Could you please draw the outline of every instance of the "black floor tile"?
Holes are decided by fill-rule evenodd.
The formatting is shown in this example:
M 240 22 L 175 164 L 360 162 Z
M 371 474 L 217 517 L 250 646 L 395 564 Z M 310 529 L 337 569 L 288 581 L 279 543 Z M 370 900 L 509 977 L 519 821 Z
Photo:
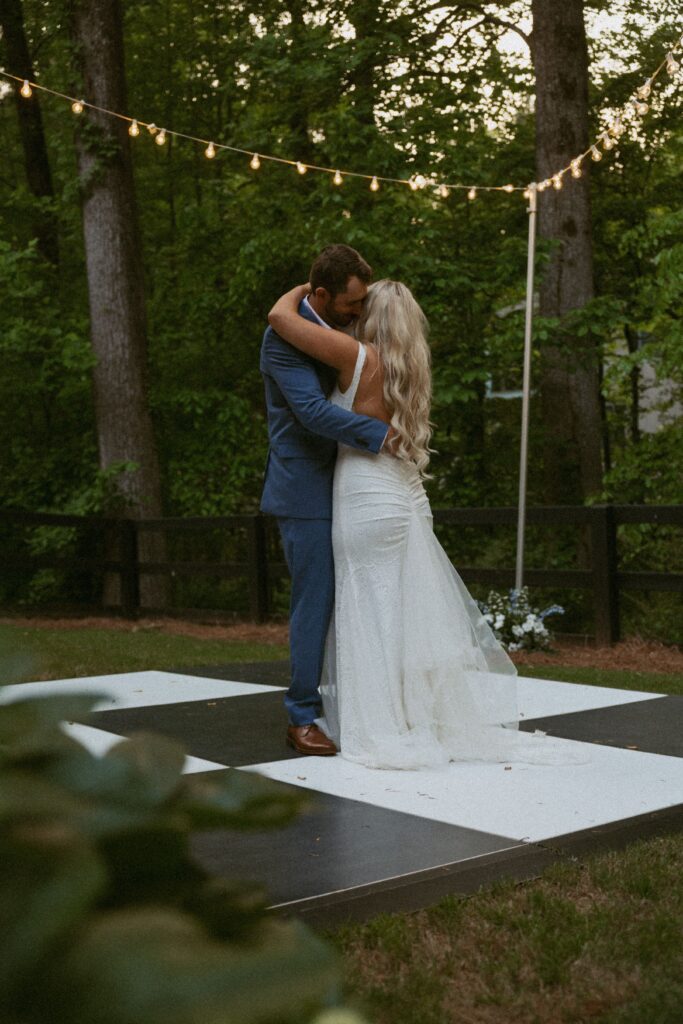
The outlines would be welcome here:
M 199 833 L 192 838 L 192 854 L 210 873 L 229 878 L 258 881 L 266 885 L 270 903 L 284 912 L 313 914 L 314 909 L 322 921 L 343 917 L 355 903 L 352 917 L 360 910 L 394 910 L 413 902 L 419 891 L 418 906 L 425 895 L 425 886 L 433 900 L 452 890 L 451 873 L 498 854 L 497 864 L 503 865 L 505 853 L 514 854 L 531 848 L 518 840 L 414 816 L 341 797 L 311 792 L 311 809 L 284 828 L 246 833 L 219 831 Z M 536 850 L 534 855 L 547 863 L 555 857 L 549 851 Z M 289 784 L 275 783 L 289 789 Z
M 670 695 L 647 700 L 641 700 L 619 705 L 526 720 L 520 724 L 520 730 L 531 731 L 537 728 L 547 731 L 552 736 L 625 748 L 634 747 L 641 751 L 679 757 L 683 756 L 683 696 Z
M 181 741 L 188 753 L 195 756 L 230 766 L 249 765 L 301 756 L 286 745 L 287 714 L 283 704 L 283 694 L 279 691 L 268 691 L 248 695 L 94 712 L 84 720 L 86 724 L 124 736 L 140 730 L 154 731 Z

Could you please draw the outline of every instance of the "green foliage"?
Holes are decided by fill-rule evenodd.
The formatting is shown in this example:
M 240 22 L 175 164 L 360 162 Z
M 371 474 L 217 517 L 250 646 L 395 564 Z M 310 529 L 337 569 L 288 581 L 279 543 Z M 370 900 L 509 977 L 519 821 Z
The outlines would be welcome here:
M 94 757 L 60 728 L 60 722 L 84 720 L 99 695 L 65 695 L 15 701 L 0 707 L 0 857 L 4 866 L 0 886 L 0 928 L 3 953 L 0 963 L 0 1017 L 9 1024 L 31 1024 L 53 1019 L 63 1024 L 205 1024 L 298 1024 L 337 1000 L 338 965 L 335 953 L 305 926 L 268 916 L 264 891 L 209 876 L 190 856 L 187 842 L 191 831 L 211 829 L 259 829 L 284 825 L 306 804 L 303 794 L 243 771 L 183 775 L 184 751 L 176 742 L 143 732 L 115 745 L 104 758 Z
M 267 443 L 258 355 L 268 309 L 281 291 L 304 279 L 319 247 L 334 240 L 357 246 L 380 277 L 400 278 L 412 288 L 429 318 L 434 371 L 434 449 L 430 496 L 437 506 L 508 505 L 517 501 L 520 402 L 488 396 L 521 384 L 527 217 L 519 195 L 482 194 L 471 204 L 455 189 L 447 199 L 389 184 L 372 194 L 365 179 L 346 178 L 338 188 L 323 174 L 297 175 L 290 166 L 264 162 L 256 173 L 242 154 L 221 153 L 211 162 L 192 144 L 175 139 L 158 148 L 145 131 L 133 144 L 135 184 L 140 217 L 147 302 L 149 394 L 162 472 L 164 511 L 168 516 L 253 511 L 258 503 Z M 189 5 L 170 0 L 164 7 L 146 1 L 126 8 L 125 43 L 130 114 L 217 142 L 317 164 L 402 178 L 419 171 L 452 182 L 525 182 L 533 177 L 533 77 L 529 57 L 498 47 L 501 27 L 456 4 L 426 15 L 422 4 L 378 2 L 296 5 L 254 3 Z M 91 391 L 85 272 L 71 112 L 67 103 L 40 97 L 57 199 L 36 203 L 27 190 L 16 118 L 8 97 L 0 101 L 8 170 L 0 183 L 0 354 L 7 371 L 0 380 L 0 506 L 63 511 L 111 507 L 116 477 L 101 476 Z M 683 360 L 680 86 L 670 81 L 655 88 L 641 132 L 621 137 L 618 151 L 591 169 L 596 299 L 563 322 L 535 318 L 533 388 L 541 346 L 569 335 L 591 337 L 603 365 L 606 432 L 612 461 L 604 486 L 614 501 L 671 502 L 678 486 L 677 459 L 656 458 L 656 473 L 643 472 L 650 450 L 675 453 Z M 605 110 L 621 106 L 674 41 L 675 3 L 621 0 L 613 28 L 597 20 L 605 4 L 586 4 L 591 54 L 590 120 L 595 134 Z M 24 0 L 27 30 L 40 80 L 67 93 L 80 91 L 62 0 Z M 645 381 L 668 382 L 657 432 L 637 439 L 631 428 L 635 369 L 641 400 L 651 395 Z M 59 218 L 61 262 L 58 273 L 41 264 L 30 235 L 41 203 Z M 545 503 L 538 390 L 532 400 L 529 501 Z M 546 564 L 569 564 L 574 552 L 564 539 L 532 546 L 528 554 Z M 34 596 L 59 595 L 60 577 L 47 571 L 32 584 Z M 514 23 L 529 11 L 517 1 L 499 13 Z M 490 555 L 480 535 L 472 538 L 472 562 Z M 537 270 L 541 275 L 552 246 L 539 243 Z M 636 353 L 627 352 L 626 334 L 647 338 Z M 619 53 L 620 65 L 603 61 L 606 52 Z M 565 626 L 579 604 L 572 596 Z

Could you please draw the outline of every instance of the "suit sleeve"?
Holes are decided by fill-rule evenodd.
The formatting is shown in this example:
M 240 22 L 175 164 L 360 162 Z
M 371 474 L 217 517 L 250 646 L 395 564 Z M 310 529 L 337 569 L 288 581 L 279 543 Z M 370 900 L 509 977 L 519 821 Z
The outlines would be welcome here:
M 274 331 L 268 330 L 264 339 L 264 368 L 275 380 L 295 416 L 304 427 L 314 433 L 356 448 L 378 453 L 389 430 L 387 423 L 375 418 L 357 414 L 340 408 L 326 399 L 314 366 L 303 358 L 299 352 L 283 340 Z

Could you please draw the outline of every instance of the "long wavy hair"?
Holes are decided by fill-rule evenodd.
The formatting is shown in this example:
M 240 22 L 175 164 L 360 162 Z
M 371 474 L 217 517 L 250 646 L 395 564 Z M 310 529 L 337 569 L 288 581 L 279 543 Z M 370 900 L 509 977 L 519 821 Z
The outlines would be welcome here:
M 395 454 L 402 459 L 414 462 L 422 476 L 427 476 L 432 428 L 429 418 L 432 394 L 431 375 L 431 355 L 427 340 L 428 325 L 425 315 L 409 289 L 401 282 L 383 279 L 370 285 L 358 323 L 358 337 L 376 347 L 384 370 L 383 389 L 385 405 L 391 414 L 391 424 L 399 435 L 394 448 Z

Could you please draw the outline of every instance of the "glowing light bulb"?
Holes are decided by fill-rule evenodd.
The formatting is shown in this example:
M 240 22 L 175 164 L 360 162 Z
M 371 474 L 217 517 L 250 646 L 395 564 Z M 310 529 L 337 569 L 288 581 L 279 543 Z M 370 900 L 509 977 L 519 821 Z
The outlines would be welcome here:
M 514 185 L 510 184 L 505 184 L 507 185 L 503 186 L 503 190 L 507 193 L 512 193 L 514 190 Z
M 448 198 L 450 193 L 448 188 L 445 184 L 439 185 L 438 192 L 439 196 L 443 198 Z
M 411 177 L 408 182 L 411 189 L 411 190 L 416 191 L 419 187 L 415 178 L 416 177 Z
M 646 100 L 650 96 L 651 88 L 651 81 L 649 78 L 642 86 L 637 89 L 637 96 L 641 99 Z
M 336 170 L 335 174 L 334 175 L 333 181 L 335 185 L 340 185 L 343 183 L 343 179 L 341 174 L 339 170 Z
M 216 151 L 213 142 L 210 142 L 205 151 L 205 155 L 208 159 L 212 159 L 216 156 Z
M 562 178 L 560 174 L 555 174 L 552 179 L 552 184 L 555 190 L 559 190 L 563 187 L 563 183 Z
M 524 190 L 523 195 L 524 199 L 529 200 L 531 197 L 531 190 L 532 189 L 528 188 Z
M 304 175 L 307 171 L 307 167 L 302 163 L 299 160 L 296 165 L 297 170 L 300 175 Z
M 159 130 L 154 123 L 151 123 L 147 125 L 147 127 L 149 132 L 153 137 L 157 134 Z
M 415 180 L 417 188 L 421 189 L 425 187 L 426 183 L 426 179 L 423 175 L 419 174 L 415 176 Z
M 602 159 L 602 154 L 597 146 L 593 145 L 590 150 L 592 159 L 593 161 L 598 162 Z
M 581 161 L 576 159 L 571 162 L 571 173 L 574 178 L 579 178 L 582 176 Z
M 537 184 L 537 190 L 538 192 L 542 192 L 547 188 L 547 184 L 546 181 L 542 181 Z
M 470 188 L 467 194 L 467 198 L 471 201 L 475 200 L 477 196 L 477 193 L 476 188 L 472 187 L 474 188 Z
M 20 92 L 23 98 L 30 98 L 32 94 L 32 89 L 28 80 L 24 80 Z
M 161 129 L 157 135 L 155 139 L 155 143 L 160 146 L 164 145 L 166 138 L 166 133 L 165 129 Z
M 378 191 L 380 186 L 378 180 L 376 176 L 373 176 L 372 180 L 369 187 L 374 192 Z
M 603 133 L 600 137 L 602 143 L 605 150 L 610 150 L 615 146 L 615 142 L 607 133 Z
M 673 53 L 669 53 L 666 58 L 667 70 L 673 77 L 679 69 L 680 65 L 678 61 L 674 58 Z
M 79 100 L 75 100 L 72 104 L 71 108 L 74 114 L 80 114 L 83 112 L 84 106 L 83 102 Z
M 635 104 L 635 108 L 638 114 L 643 115 L 649 111 L 649 106 L 647 102 L 642 101 Z
M 137 137 L 140 132 L 139 126 L 137 120 L 133 119 L 129 126 L 128 131 L 129 135 L 133 137 Z
M 260 168 L 261 164 L 258 154 L 254 154 L 250 162 L 250 166 L 253 170 L 257 170 Z

